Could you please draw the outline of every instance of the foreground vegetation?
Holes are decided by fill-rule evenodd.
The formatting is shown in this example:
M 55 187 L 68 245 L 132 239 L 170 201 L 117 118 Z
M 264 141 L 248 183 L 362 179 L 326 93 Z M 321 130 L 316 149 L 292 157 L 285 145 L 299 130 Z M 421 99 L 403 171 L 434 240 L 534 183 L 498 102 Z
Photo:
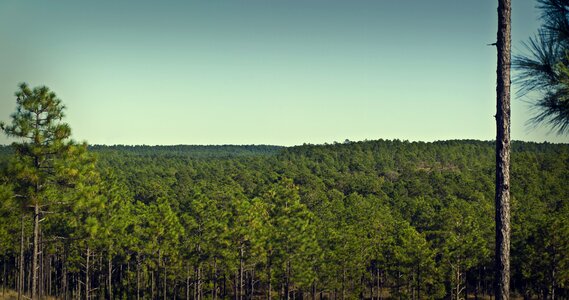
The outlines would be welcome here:
M 326 145 L 307 145 L 288 148 L 246 147 L 242 153 L 212 148 L 208 155 L 196 155 L 196 147 L 120 147 L 99 146 L 90 149 L 98 158 L 93 176 L 72 186 L 62 186 L 45 192 L 46 211 L 42 212 L 39 259 L 39 294 L 83 298 L 88 293 L 90 298 L 208 298 L 296 298 L 300 297 L 353 298 L 377 298 L 387 296 L 414 299 L 461 297 L 466 293 L 480 297 L 492 293 L 494 143 L 477 141 L 450 141 L 430 143 L 379 140 Z M 514 142 L 512 161 L 512 288 L 522 296 L 567 297 L 569 280 L 569 187 L 569 145 Z M 4 147 L 2 165 L 0 251 L 3 285 L 17 290 L 21 231 L 24 223 L 24 290 L 30 289 L 33 217 L 14 194 L 8 160 L 12 151 Z

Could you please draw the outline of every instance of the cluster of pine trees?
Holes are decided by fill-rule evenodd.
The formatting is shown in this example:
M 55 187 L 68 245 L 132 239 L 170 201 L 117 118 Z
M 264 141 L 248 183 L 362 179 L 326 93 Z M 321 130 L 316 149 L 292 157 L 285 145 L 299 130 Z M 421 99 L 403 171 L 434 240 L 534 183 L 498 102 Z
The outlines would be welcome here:
M 258 298 L 402 298 L 408 299 L 463 298 L 466 293 L 480 297 L 492 294 L 494 233 L 493 222 L 494 143 L 477 141 L 452 141 L 429 143 L 379 140 L 279 148 L 260 147 L 257 156 L 251 145 L 244 155 L 217 154 L 192 156 L 191 147 L 142 147 L 138 150 L 121 147 L 98 146 L 89 151 L 99 159 L 80 159 L 84 167 L 66 167 L 69 176 L 81 177 L 67 182 L 61 178 L 42 191 L 37 256 L 37 294 L 79 298 L 247 299 Z M 512 159 L 512 285 L 515 292 L 526 296 L 569 297 L 569 187 L 569 145 L 514 142 Z M 14 151 L 4 147 L 2 165 L 0 242 L 1 280 L 3 288 L 16 289 L 21 284 L 24 293 L 28 295 L 33 284 L 34 218 L 29 202 L 17 197 L 18 191 L 13 181 L 13 164 L 8 162 Z

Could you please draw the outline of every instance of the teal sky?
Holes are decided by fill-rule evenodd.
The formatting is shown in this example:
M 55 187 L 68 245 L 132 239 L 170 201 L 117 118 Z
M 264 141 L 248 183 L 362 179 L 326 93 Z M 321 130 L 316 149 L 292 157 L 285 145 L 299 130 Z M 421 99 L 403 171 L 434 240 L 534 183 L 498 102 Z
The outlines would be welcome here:
M 381 138 L 430 141 L 448 139 L 494 139 L 496 49 L 486 45 L 495 41 L 497 1 L 491 0 L 368 0 L 221 0 L 199 1 L 31 1 L 1 0 L 0 8 L 0 120 L 9 121 L 9 116 L 15 109 L 15 93 L 18 82 L 27 81 L 31 86 L 46 85 L 56 92 L 68 108 L 66 121 L 72 126 L 74 139 L 95 144 L 266 144 L 287 145 Z M 514 98 L 512 106 L 512 139 L 529 141 L 569 142 L 569 137 L 549 133 L 547 127 L 532 129 L 524 124 L 532 116 L 529 107 L 522 99 Z M 533 0 L 520 0 L 513 3 L 513 36 L 514 54 L 522 49 L 521 44 L 539 27 L 538 14 Z M 11 142 L 2 135 L 0 145 Z

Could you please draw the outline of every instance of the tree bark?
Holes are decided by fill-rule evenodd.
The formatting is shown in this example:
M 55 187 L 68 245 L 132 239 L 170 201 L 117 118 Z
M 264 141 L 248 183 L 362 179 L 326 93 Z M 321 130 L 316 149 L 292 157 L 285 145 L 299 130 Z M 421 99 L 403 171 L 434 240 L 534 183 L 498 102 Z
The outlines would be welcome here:
M 136 258 L 137 262 L 136 273 L 136 299 L 139 300 L 140 298 L 140 254 L 138 253 Z
M 166 300 L 167 298 L 167 267 L 165 259 L 164 260 L 164 268 L 163 285 L 163 299 Z
M 19 271 L 18 292 L 18 300 L 21 300 L 22 298 L 23 289 L 24 285 L 24 265 L 25 267 L 24 256 L 25 238 L 24 233 L 25 216 L 22 212 L 21 221 L 21 230 L 20 251 Z
M 285 292 L 286 296 L 284 298 L 287 300 L 291 299 L 290 298 L 290 272 L 290 261 L 291 260 L 287 261 L 286 270 L 286 275 L 285 288 Z
M 86 251 L 86 259 L 85 278 L 85 299 L 89 300 L 89 285 L 90 287 L 89 280 L 89 275 L 90 269 L 89 271 L 90 265 L 90 250 L 89 246 L 87 246 Z
M 510 161 L 510 78 L 511 52 L 511 0 L 498 0 L 498 14 L 497 51 L 497 103 L 496 124 L 497 128 L 496 145 L 496 176 L 495 211 L 496 235 L 495 260 L 495 281 L 494 285 L 496 300 L 509 300 L 510 270 L 509 256 L 510 252 L 510 175 L 509 171 Z
M 39 204 L 36 198 L 34 205 L 34 225 L 33 248 L 32 266 L 31 293 L 31 299 L 36 300 L 38 297 L 37 293 L 38 291 L 38 268 L 39 238 L 39 219 L 40 209 Z
M 113 299 L 112 286 L 112 257 L 110 254 L 110 250 L 109 250 L 107 266 L 107 287 L 108 299 Z
M 213 287 L 212 296 L 213 300 L 217 300 L 218 278 L 217 262 L 216 258 L 214 258 L 213 277 Z
M 316 282 L 317 281 L 313 280 L 312 287 L 312 294 L 311 296 L 312 300 L 316 300 Z M 373 295 L 372 293 L 372 298 L 373 296 Z M 372 299 L 373 300 L 373 298 Z
M 202 300 L 202 293 L 201 276 L 201 263 L 198 263 L 197 274 L 197 283 L 196 281 L 197 288 L 197 292 L 196 299 L 198 300 Z
M 268 300 L 272 300 L 272 288 L 271 279 L 272 281 L 271 274 L 271 269 L 270 260 L 269 258 L 269 262 L 267 265 L 267 277 L 268 285 L 267 294 L 267 298 Z
M 188 264 L 187 268 L 186 285 L 186 300 L 189 300 L 190 298 L 190 267 Z
M 62 288 L 63 300 L 68 300 L 69 278 L 67 270 L 67 254 L 66 256 L 67 249 L 63 248 L 65 249 L 64 251 L 62 265 L 62 273 L 63 278 L 62 282 L 63 286 Z
M 244 270 L 243 251 L 243 243 L 240 248 L 239 257 L 240 257 L 239 268 L 239 279 L 238 284 L 239 282 L 239 286 L 238 290 L 239 294 L 238 300 L 243 300 L 243 284 L 244 286 L 243 280 Z

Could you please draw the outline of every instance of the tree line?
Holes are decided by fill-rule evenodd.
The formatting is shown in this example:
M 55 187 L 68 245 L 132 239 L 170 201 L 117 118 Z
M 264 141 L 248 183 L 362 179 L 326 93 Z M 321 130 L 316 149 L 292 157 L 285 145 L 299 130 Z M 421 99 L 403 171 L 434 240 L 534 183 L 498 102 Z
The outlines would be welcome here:
M 246 146 L 241 155 L 230 155 L 214 147 L 208 155 L 181 147 L 144 147 L 135 152 L 122 146 L 89 147 L 69 141 L 69 127 L 61 122 L 62 114 L 49 118 L 49 110 L 61 113 L 63 108 L 48 91 L 21 86 L 21 110 L 13 114 L 13 126 L 1 125 L 9 134 L 29 137 L 29 141 L 1 151 L 0 220 L 0 252 L 2 289 L 20 290 L 21 297 L 42 298 L 49 295 L 62 298 L 153 299 L 356 299 L 427 299 L 485 297 L 493 294 L 494 212 L 494 142 L 468 140 L 427 143 L 390 140 L 351 142 L 279 148 Z M 569 187 L 569 145 L 561 144 L 514 142 L 512 146 L 512 224 L 511 285 L 513 292 L 528 298 L 569 297 Z M 53 101 L 39 104 L 27 99 L 34 99 L 48 94 Z M 23 113 L 26 107 L 37 113 Z M 60 109 L 47 108 L 50 103 Z

